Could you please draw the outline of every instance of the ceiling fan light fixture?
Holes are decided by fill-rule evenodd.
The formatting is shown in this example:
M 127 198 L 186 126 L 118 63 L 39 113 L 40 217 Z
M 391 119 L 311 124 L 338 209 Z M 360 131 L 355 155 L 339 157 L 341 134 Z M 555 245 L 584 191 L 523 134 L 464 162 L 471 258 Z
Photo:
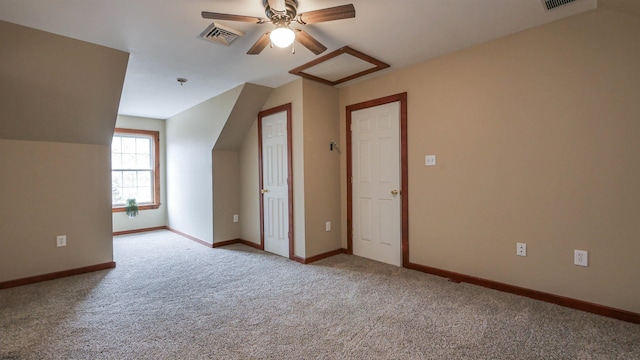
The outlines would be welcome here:
M 317 55 L 328 49 L 308 33 L 299 28 L 291 29 L 290 24 L 295 22 L 301 25 L 321 23 L 344 19 L 355 18 L 356 13 L 353 4 L 337 6 L 302 13 L 298 13 L 298 0 L 262 0 L 265 11 L 266 18 L 202 11 L 201 14 L 204 19 L 244 22 L 258 24 L 272 24 L 272 31 L 265 31 L 247 52 L 248 55 L 258 55 L 269 45 L 282 48 L 291 47 L 295 54 L 295 41 Z
M 286 24 L 281 24 L 276 27 L 270 34 L 270 39 L 272 43 L 276 46 L 280 48 L 285 48 L 290 46 L 294 42 L 295 38 L 295 34 L 293 30 L 289 28 Z

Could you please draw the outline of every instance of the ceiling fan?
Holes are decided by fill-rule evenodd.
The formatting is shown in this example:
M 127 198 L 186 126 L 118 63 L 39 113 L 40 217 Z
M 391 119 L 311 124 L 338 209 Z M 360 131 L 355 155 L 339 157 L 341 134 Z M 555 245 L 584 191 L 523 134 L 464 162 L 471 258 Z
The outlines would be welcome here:
M 272 44 L 282 48 L 287 47 L 296 41 L 317 55 L 328 49 L 304 30 L 290 28 L 291 23 L 297 23 L 302 25 L 318 23 L 355 17 L 355 7 L 351 4 L 317 10 L 299 14 L 297 12 L 298 0 L 263 0 L 266 18 L 218 13 L 203 11 L 201 17 L 208 19 L 247 22 L 259 24 L 272 23 L 276 28 L 263 34 L 249 50 L 246 54 L 255 55 L 260 54 L 267 45 Z

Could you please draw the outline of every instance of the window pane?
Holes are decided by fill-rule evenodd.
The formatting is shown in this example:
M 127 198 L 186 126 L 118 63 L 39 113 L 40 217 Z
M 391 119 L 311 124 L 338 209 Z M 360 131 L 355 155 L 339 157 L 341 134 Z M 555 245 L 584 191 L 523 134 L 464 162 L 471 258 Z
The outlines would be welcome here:
M 125 169 L 135 169 L 137 165 L 136 155 L 134 154 L 122 154 L 122 168 Z
M 125 200 L 128 199 L 137 199 L 137 189 L 135 188 L 123 188 L 123 193 Z
M 121 143 L 121 138 L 122 137 L 114 136 L 112 142 L 112 152 L 116 153 L 120 153 L 122 144 Z
M 136 152 L 139 154 L 149 154 L 151 153 L 150 149 L 151 151 L 150 144 L 151 146 L 150 140 L 149 138 L 136 138 Z
M 116 188 L 112 188 L 112 205 L 121 205 L 125 203 L 125 202 L 120 191 Z
M 147 155 L 143 154 L 138 154 L 137 156 L 136 154 L 137 164 L 136 168 L 141 169 L 151 169 L 151 166 L 150 157 L 147 153 Z
M 133 188 L 137 186 L 136 172 L 130 171 L 127 171 L 123 172 L 123 187 L 128 188 Z
M 123 153 L 134 154 L 136 151 L 136 140 L 135 138 L 127 137 L 123 137 L 122 140 L 122 151 Z
M 117 187 L 121 187 L 122 185 L 122 172 L 120 171 L 112 171 L 112 186 Z
M 112 168 L 114 169 L 118 169 L 122 168 L 122 155 L 118 153 L 112 153 Z
M 122 172 L 118 171 L 112 171 L 112 204 L 115 205 L 124 204 L 124 199 L 122 195 Z
M 151 187 L 151 172 L 149 171 L 138 171 L 137 174 L 137 186 L 142 187 Z

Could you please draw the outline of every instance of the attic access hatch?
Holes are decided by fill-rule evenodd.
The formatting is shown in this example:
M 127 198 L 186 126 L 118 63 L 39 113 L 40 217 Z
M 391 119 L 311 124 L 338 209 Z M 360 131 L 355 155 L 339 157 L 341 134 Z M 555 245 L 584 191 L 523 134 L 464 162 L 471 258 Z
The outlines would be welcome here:
M 239 37 L 244 36 L 244 33 L 216 23 L 211 23 L 200 35 L 200 37 L 205 40 L 229 46 L 231 43 Z
M 349 47 L 344 47 L 333 52 L 301 66 L 289 71 L 289 73 L 313 80 L 333 86 L 358 78 L 389 67 L 389 65 L 365 54 L 357 51 Z

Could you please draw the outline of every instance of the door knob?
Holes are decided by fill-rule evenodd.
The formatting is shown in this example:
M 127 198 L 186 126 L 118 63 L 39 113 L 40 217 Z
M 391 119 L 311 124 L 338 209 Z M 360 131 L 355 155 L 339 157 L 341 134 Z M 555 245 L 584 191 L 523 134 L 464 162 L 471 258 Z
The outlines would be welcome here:
M 268 192 L 270 191 L 267 189 L 262 189 L 261 192 L 263 194 L 267 193 Z
M 390 193 L 394 196 L 398 195 L 399 193 L 399 191 L 394 189 L 394 191 L 393 189 Z

